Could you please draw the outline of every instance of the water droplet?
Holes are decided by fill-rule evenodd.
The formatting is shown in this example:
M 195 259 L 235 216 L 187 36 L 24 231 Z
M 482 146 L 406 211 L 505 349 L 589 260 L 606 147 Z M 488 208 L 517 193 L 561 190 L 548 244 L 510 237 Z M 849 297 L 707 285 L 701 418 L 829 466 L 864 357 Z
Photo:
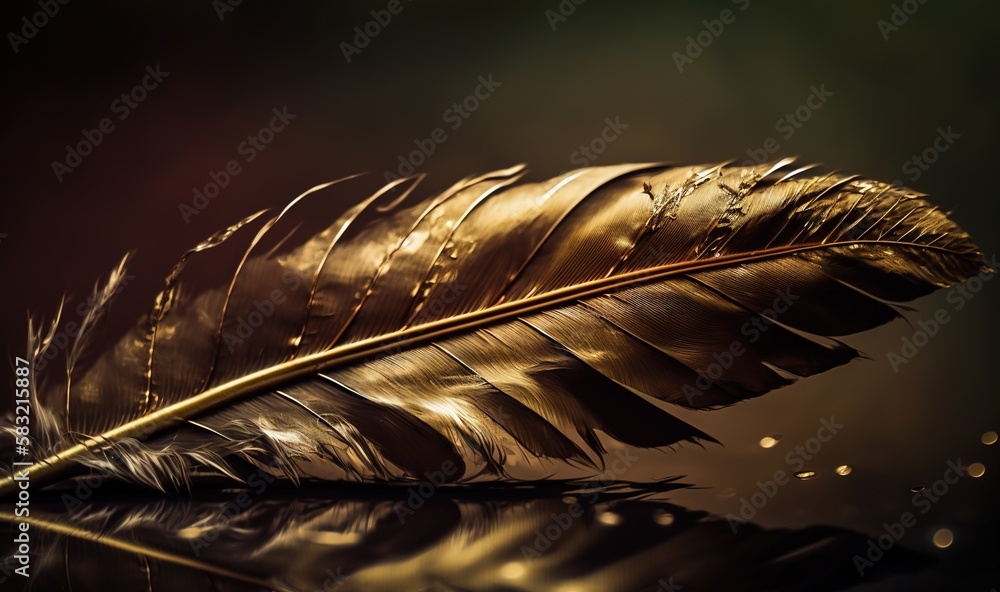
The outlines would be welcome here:
M 518 561 L 513 561 L 505 564 L 500 568 L 499 572 L 502 577 L 506 579 L 516 579 L 521 577 L 525 574 L 526 569 L 523 563 Z
M 998 434 L 994 431 L 988 431 L 982 435 L 981 440 L 983 444 L 988 445 L 992 445 L 996 443 L 998 439 Z
M 568 504 L 572 504 L 577 502 L 577 498 L 574 496 L 564 496 L 562 499 L 563 503 Z
M 801 480 L 808 480 L 816 477 L 817 473 L 814 471 L 802 471 L 795 473 L 795 477 Z
M 674 522 L 674 518 L 673 514 L 666 512 L 661 511 L 663 510 L 657 510 L 654 514 L 654 520 L 657 524 L 665 526 L 672 524 Z
M 954 537 L 951 531 L 945 528 L 946 529 L 941 529 L 933 534 L 933 544 L 939 548 L 947 548 L 953 543 Z
M 986 470 L 985 465 L 981 463 L 976 462 L 969 465 L 968 470 L 969 475 L 974 478 L 978 478 L 984 475 Z
M 922 491 L 926 488 L 925 487 L 924 485 L 917 485 L 910 488 L 911 492 L 917 493 Z
M 842 476 L 846 476 L 852 473 L 853 469 L 850 465 L 839 465 L 835 470 L 838 475 Z
M 782 437 L 780 434 L 771 434 L 760 439 L 759 444 L 762 448 L 768 449 L 776 446 Z
M 618 524 L 621 522 L 621 518 L 619 514 L 609 511 L 605 511 L 600 514 L 598 518 L 600 522 L 606 525 L 613 526 Z

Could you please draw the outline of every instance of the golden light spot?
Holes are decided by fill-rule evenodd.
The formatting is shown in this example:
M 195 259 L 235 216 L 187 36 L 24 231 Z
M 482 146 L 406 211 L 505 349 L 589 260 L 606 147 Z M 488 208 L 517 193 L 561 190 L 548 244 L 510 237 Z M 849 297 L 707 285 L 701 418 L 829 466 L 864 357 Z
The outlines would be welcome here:
M 360 538 L 360 534 L 356 533 L 349 533 L 329 531 L 310 531 L 304 535 L 313 542 L 323 545 L 348 545 L 356 543 Z
M 947 548 L 953 543 L 954 539 L 952 532 L 948 529 L 939 529 L 933 536 L 933 544 L 939 548 Z
M 657 524 L 665 526 L 672 524 L 674 522 L 674 518 L 673 514 L 666 512 L 661 511 L 657 511 L 654 515 L 654 520 Z
M 808 480 L 816 477 L 817 473 L 814 471 L 803 471 L 795 473 L 795 477 L 801 480 Z
M 911 488 L 911 492 L 918 493 L 924 490 L 926 486 L 922 485 L 917 485 L 912 487 Z
M 985 465 L 981 463 L 976 462 L 969 465 L 968 470 L 969 475 L 974 478 L 978 478 L 984 475 L 986 470 Z
M 835 470 L 838 475 L 842 476 L 846 476 L 850 474 L 853 470 L 852 466 L 846 465 L 839 465 Z
M 502 577 L 506 579 L 516 579 L 521 577 L 526 573 L 526 569 L 523 563 L 518 561 L 513 561 L 505 564 L 500 568 L 499 572 Z
M 599 515 L 598 520 L 603 524 L 611 526 L 619 524 L 621 521 L 620 515 L 609 511 L 605 511 Z
M 981 440 L 983 444 L 988 445 L 992 445 L 996 443 L 998 439 L 998 434 L 994 431 L 988 431 L 982 435 Z
M 759 445 L 763 448 L 767 449 L 776 446 L 782 437 L 780 434 L 774 434 L 763 437 L 759 442 Z
M 189 527 L 181 529 L 177 532 L 177 536 L 181 538 L 188 539 L 194 539 L 199 537 L 203 531 L 203 529 L 195 527 Z

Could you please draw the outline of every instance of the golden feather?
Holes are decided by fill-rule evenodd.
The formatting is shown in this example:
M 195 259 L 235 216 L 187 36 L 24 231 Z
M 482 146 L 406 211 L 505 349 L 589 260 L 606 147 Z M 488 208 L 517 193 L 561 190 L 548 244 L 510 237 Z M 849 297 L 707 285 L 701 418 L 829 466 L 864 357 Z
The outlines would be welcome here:
M 637 164 L 579 169 L 540 183 L 521 183 L 522 166 L 465 179 L 425 202 L 414 197 L 419 178 L 405 178 L 377 188 L 370 177 L 357 176 L 311 189 L 270 220 L 254 215 L 196 245 L 174 268 L 147 318 L 115 346 L 84 365 L 87 331 L 79 331 L 62 374 L 50 363 L 31 396 L 38 419 L 35 447 L 49 458 L 27 469 L 36 487 L 54 482 L 85 467 L 160 489 L 184 486 L 193 474 L 214 473 L 240 478 L 248 464 L 291 479 L 407 480 L 449 467 L 448 480 L 507 474 L 513 457 L 534 465 L 542 458 L 595 467 L 604 451 L 601 436 L 642 448 L 713 439 L 650 400 L 702 410 L 735 403 L 848 362 L 860 353 L 832 337 L 870 329 L 900 316 L 896 305 L 989 270 L 979 249 L 947 216 L 913 191 L 841 174 L 812 174 L 783 161 L 759 166 Z M 329 192 L 345 192 L 361 202 L 329 225 L 321 220 Z M 51 330 L 35 327 L 29 347 L 32 365 L 52 354 Z M 114 294 L 125 268 L 122 264 L 98 294 Z M 228 278 L 212 289 L 198 289 L 198 277 Z M 16 486 L 10 476 L 0 483 L 0 493 L 10 496 Z

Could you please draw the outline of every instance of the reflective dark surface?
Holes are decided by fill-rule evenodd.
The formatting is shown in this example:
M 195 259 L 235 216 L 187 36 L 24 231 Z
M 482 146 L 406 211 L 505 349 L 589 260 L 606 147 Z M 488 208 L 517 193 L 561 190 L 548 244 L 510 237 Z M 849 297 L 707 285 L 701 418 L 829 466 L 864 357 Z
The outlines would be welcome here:
M 537 484 L 520 488 L 508 486 L 412 490 L 361 487 L 303 493 L 271 491 L 262 497 L 252 491 L 190 499 L 141 500 L 119 495 L 112 504 L 96 500 L 69 513 L 59 504 L 34 511 L 31 530 L 34 559 L 33 590 L 291 590 L 304 592 L 342 590 L 778 590 L 791 589 L 842 590 L 859 581 L 851 558 L 867 541 L 862 534 L 835 527 L 814 526 L 798 529 L 777 529 L 731 520 L 664 501 L 676 485 L 667 483 L 650 490 L 619 483 L 609 486 Z M 898 548 L 886 555 L 867 579 L 872 582 L 914 571 L 929 558 Z

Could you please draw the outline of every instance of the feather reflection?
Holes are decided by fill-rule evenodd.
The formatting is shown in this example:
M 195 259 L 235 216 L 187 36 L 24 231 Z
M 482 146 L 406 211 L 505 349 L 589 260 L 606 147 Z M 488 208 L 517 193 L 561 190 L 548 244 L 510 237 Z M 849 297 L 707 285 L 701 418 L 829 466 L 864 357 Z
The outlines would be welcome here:
M 33 590 L 131 590 L 348 592 L 355 590 L 401 591 L 418 590 L 697 590 L 844 589 L 859 583 L 850 558 L 866 540 L 865 535 L 838 528 L 815 526 L 799 529 L 767 529 L 751 523 L 732 529 L 726 518 L 664 502 L 670 490 L 685 486 L 669 481 L 650 487 L 619 482 L 599 489 L 576 483 L 444 487 L 415 507 L 407 489 L 363 486 L 305 491 L 269 491 L 266 497 L 251 498 L 249 492 L 240 490 L 186 499 L 130 500 L 116 495 L 111 503 L 97 500 L 69 514 L 56 498 L 32 508 Z M 902 549 L 885 559 L 880 575 L 890 575 L 916 566 L 915 557 Z M 2 514 L 10 529 L 14 527 L 14 516 Z

